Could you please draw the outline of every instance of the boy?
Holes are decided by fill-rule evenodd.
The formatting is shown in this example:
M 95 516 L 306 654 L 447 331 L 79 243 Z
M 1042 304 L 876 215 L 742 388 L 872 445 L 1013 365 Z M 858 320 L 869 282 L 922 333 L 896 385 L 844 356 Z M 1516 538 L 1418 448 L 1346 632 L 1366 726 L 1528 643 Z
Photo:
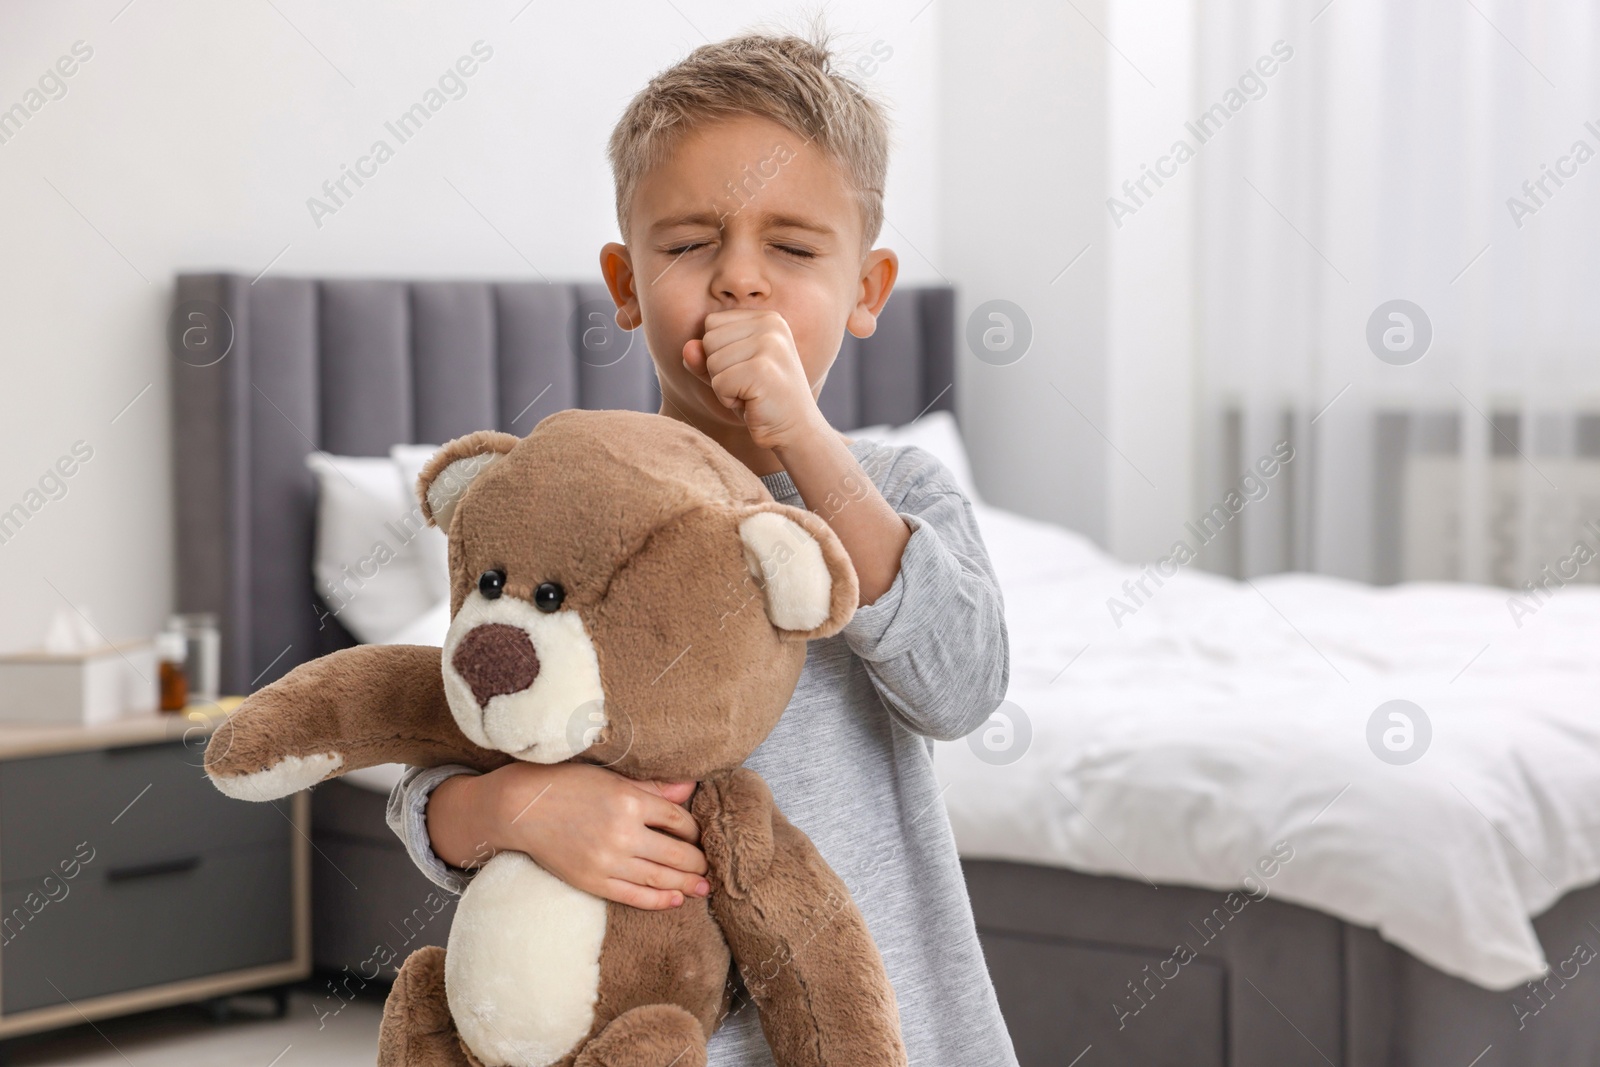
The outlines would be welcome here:
M 826 424 L 815 403 L 846 330 L 868 337 L 897 277 L 896 253 L 871 247 L 881 227 L 888 126 L 879 105 L 830 69 L 827 46 L 797 38 L 753 35 L 703 47 L 655 78 L 631 103 L 609 140 L 622 242 L 604 246 L 600 263 L 624 329 L 643 328 L 663 394 L 662 412 L 705 432 L 758 475 L 778 501 L 809 507 L 831 523 L 859 572 L 861 606 L 842 635 L 812 644 L 795 696 L 776 729 L 746 763 L 767 780 L 781 811 L 808 835 L 851 890 L 883 955 L 896 994 L 910 1063 L 924 1067 L 1014 1067 L 1016 1062 L 985 967 L 933 768 L 930 738 L 957 739 L 980 726 L 1004 696 L 1009 665 L 1000 594 L 968 503 L 936 460 L 919 450 L 850 442 Z M 643 908 L 671 908 L 708 889 L 696 825 L 684 807 L 694 782 L 635 782 L 592 764 L 515 764 L 480 777 L 453 766 L 409 773 L 390 797 L 390 822 L 430 878 L 459 893 L 475 865 L 502 848 L 523 851 L 561 879 L 592 894 Z M 741 990 L 707 1052 L 716 1067 L 771 1063 L 756 1011 Z

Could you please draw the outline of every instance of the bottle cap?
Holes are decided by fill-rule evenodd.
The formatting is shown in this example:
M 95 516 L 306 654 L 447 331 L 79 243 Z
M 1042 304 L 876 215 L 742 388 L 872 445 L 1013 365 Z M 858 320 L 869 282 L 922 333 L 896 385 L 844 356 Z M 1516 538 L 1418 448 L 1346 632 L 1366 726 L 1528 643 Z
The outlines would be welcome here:
M 169 630 L 161 632 L 156 639 L 156 648 L 159 659 L 171 662 L 182 662 L 185 657 L 185 643 L 183 634 Z

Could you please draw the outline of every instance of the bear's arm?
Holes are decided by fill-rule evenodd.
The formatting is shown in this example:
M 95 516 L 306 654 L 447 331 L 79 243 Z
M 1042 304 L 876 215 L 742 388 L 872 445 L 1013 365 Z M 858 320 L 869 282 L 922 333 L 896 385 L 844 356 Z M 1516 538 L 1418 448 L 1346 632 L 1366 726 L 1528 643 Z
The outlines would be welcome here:
M 443 689 L 440 647 L 369 644 L 343 650 L 302 665 L 249 697 L 214 733 L 207 747 L 204 768 L 221 791 L 239 799 L 263 801 L 282 797 L 352 770 L 391 762 L 425 766 L 456 762 L 485 772 L 512 761 L 509 755 L 476 746 L 461 733 L 449 710 Z
M 826 1067 L 845 1063 L 857 1067 L 903 1067 L 907 1063 L 894 993 L 874 942 L 843 881 L 820 856 L 811 840 L 778 812 L 767 784 L 753 771 L 741 768 L 701 783 L 691 803 L 710 868 L 711 905 L 746 986 L 758 1008 L 765 1035 L 778 1067 Z

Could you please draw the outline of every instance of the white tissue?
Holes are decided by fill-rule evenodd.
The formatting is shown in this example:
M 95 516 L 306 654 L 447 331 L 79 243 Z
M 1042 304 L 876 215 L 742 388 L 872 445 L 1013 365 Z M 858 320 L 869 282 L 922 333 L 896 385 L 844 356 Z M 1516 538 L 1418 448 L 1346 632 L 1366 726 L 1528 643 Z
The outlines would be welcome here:
M 45 652 L 56 655 L 68 655 L 85 653 L 103 647 L 105 642 L 90 621 L 88 608 L 77 610 L 70 607 L 57 607 L 46 630 L 43 645 Z

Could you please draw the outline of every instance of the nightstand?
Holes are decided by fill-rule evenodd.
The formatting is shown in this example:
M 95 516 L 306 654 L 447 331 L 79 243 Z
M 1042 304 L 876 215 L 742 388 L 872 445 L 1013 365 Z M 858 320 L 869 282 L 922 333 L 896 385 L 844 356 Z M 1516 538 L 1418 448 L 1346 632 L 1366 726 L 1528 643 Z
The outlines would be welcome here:
M 246 803 L 224 797 L 207 779 L 202 768 L 205 741 L 222 718 L 219 707 L 130 719 L 89 727 L 0 726 L 0 1038 L 114 1015 L 300 980 L 311 972 L 309 901 L 310 804 L 305 792 L 273 803 Z

